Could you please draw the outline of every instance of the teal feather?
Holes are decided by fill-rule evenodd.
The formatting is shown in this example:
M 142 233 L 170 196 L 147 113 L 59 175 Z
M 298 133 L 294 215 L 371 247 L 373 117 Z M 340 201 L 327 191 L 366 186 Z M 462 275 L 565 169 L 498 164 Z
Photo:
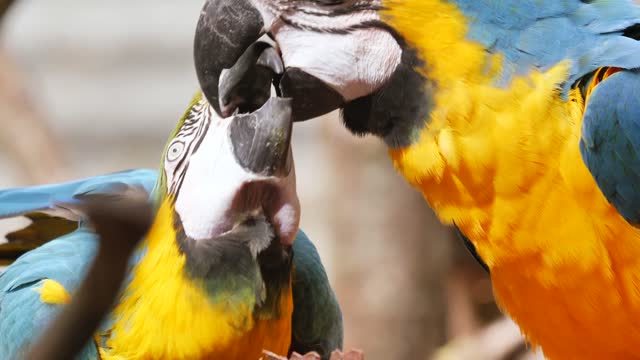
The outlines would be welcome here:
M 341 310 L 336 296 L 331 287 L 324 268 L 316 248 L 303 231 L 299 230 L 293 246 L 294 255 L 293 260 L 293 298 L 294 304 L 292 341 L 291 350 L 303 354 L 310 351 L 315 351 L 323 355 L 323 360 L 327 360 L 331 352 L 336 349 L 342 349 L 343 341 L 343 324 Z

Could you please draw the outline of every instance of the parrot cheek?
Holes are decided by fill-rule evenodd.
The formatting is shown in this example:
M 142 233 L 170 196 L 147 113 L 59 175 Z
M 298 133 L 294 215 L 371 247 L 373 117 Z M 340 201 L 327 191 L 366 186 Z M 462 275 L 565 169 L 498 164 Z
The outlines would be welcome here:
M 338 93 L 347 102 L 370 94 L 378 89 L 391 77 L 401 60 L 402 50 L 393 36 L 385 30 L 376 28 L 369 28 L 351 31 L 347 33 L 335 33 L 313 32 L 301 30 L 288 25 L 273 28 L 271 33 L 280 48 L 285 68 L 297 68 L 316 78 Z M 282 89 L 286 97 L 286 88 Z

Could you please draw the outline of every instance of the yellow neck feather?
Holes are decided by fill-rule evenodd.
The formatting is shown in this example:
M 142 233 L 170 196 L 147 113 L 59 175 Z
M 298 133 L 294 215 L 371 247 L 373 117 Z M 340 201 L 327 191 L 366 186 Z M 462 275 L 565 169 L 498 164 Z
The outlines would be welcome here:
M 424 75 L 436 83 L 435 106 L 418 142 L 406 148 L 390 150 L 390 155 L 396 167 L 410 183 L 422 190 L 423 194 L 443 222 L 458 224 L 475 244 L 484 260 L 491 266 L 496 259 L 513 255 L 513 231 L 521 226 L 522 215 L 539 206 L 532 193 L 543 199 L 550 186 L 559 183 L 567 184 L 592 194 L 597 190 L 581 160 L 578 145 L 583 105 L 580 98 L 572 95 L 568 101 L 563 100 L 558 91 L 560 84 L 567 80 L 570 63 L 560 62 L 545 72 L 532 71 L 529 75 L 514 78 L 508 87 L 498 88 L 493 83 L 502 66 L 500 56 L 490 54 L 479 44 L 466 39 L 467 20 L 454 4 L 437 0 L 387 0 L 389 21 L 416 49 L 425 62 Z M 509 246 L 496 246 L 508 242 Z
M 486 53 L 484 48 L 479 44 L 466 40 L 467 30 L 467 21 L 456 5 L 446 1 L 436 0 L 384 0 L 385 9 L 381 14 L 408 42 L 416 47 L 427 66 L 423 71 L 428 78 L 434 80 L 439 85 L 454 83 L 464 79 L 476 82 L 482 82 L 494 76 L 501 58 Z
M 216 296 L 216 303 L 212 303 L 204 288 L 185 275 L 185 256 L 180 252 L 176 243 L 176 233 L 173 223 L 173 212 L 170 200 L 165 200 L 160 207 L 154 223 L 143 246 L 147 251 L 133 271 L 133 279 L 126 289 L 113 314 L 116 321 L 112 328 L 111 336 L 102 352 L 103 359 L 171 359 L 197 358 L 227 347 L 230 342 L 241 336 L 253 327 L 253 303 L 238 301 L 239 294 L 232 294 Z

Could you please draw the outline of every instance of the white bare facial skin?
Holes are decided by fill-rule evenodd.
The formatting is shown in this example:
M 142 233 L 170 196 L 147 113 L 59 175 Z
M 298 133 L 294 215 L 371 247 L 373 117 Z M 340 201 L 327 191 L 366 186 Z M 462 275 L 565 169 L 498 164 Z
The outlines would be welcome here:
M 339 34 L 304 32 L 284 24 L 273 33 L 280 47 L 285 67 L 296 67 L 321 80 L 342 95 L 345 100 L 349 101 L 373 93 L 388 80 L 400 63 L 402 50 L 393 37 L 386 31 L 375 29 L 356 30 L 348 34 Z
M 252 0 L 253 4 L 263 17 L 264 30 L 273 36 L 280 50 L 285 68 L 298 68 L 321 80 L 343 96 L 344 100 L 349 101 L 372 93 L 380 88 L 390 77 L 401 62 L 402 50 L 400 46 L 390 33 L 383 29 L 372 27 L 351 30 L 347 33 L 335 33 L 330 29 L 344 29 L 354 25 L 381 20 L 377 10 L 366 10 L 332 16 L 322 16 L 331 10 L 308 2 L 293 3 L 282 0 Z M 295 13 L 287 18 L 297 24 L 288 24 L 280 19 L 280 13 L 289 11 Z M 324 31 L 312 31 L 299 28 L 307 26 L 317 27 Z M 381 6 L 380 1 L 369 1 L 370 6 Z M 301 11 L 292 10 L 294 6 Z

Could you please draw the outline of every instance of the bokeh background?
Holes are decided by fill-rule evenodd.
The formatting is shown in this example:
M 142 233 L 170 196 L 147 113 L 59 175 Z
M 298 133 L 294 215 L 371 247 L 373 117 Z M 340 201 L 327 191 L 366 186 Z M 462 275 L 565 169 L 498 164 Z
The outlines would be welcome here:
M 1 19 L 0 76 L 0 188 L 55 182 L 136 167 L 157 167 L 166 138 L 198 87 L 192 63 L 192 39 L 202 0 L 139 0 L 83 1 L 75 0 L 18 0 L 0 2 Z M 494 304 L 489 279 L 449 228 L 441 226 L 423 199 L 394 172 L 383 145 L 377 139 L 352 137 L 342 126 L 336 113 L 317 120 L 295 125 L 293 149 L 297 168 L 299 195 L 303 206 L 302 227 L 318 247 L 343 308 L 347 348 L 362 348 L 368 360 L 409 359 L 523 359 L 537 356 L 527 352 L 516 326 L 502 317 Z M 24 224 L 22 219 L 3 223 L 4 230 Z

